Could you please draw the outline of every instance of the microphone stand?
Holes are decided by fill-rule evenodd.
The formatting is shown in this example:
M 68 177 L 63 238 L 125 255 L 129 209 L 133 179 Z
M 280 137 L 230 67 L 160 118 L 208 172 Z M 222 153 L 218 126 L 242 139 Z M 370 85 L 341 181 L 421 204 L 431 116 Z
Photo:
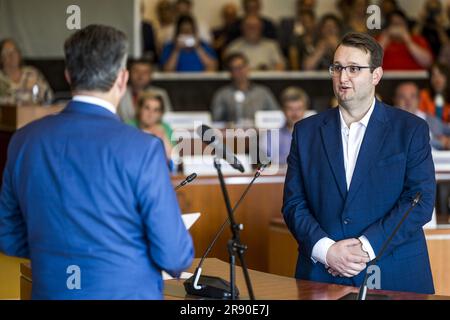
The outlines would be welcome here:
M 419 191 L 415 196 L 409 208 L 403 216 L 389 237 L 384 243 L 379 253 L 374 260 L 373 260 L 368 264 L 367 268 L 371 266 L 376 264 L 380 259 L 390 243 L 393 238 L 409 214 L 413 209 L 419 202 L 421 197 L 421 193 Z M 367 287 L 367 283 L 369 274 L 366 269 L 365 276 L 358 293 L 355 298 L 355 293 L 350 293 L 339 299 L 341 300 L 366 300 L 368 288 Z M 389 298 L 383 295 L 368 295 L 380 299 L 384 300 Z
M 203 276 L 202 279 L 204 283 L 199 285 L 200 276 L 202 271 L 202 265 L 222 233 L 227 223 L 230 223 L 230 215 L 229 215 L 216 234 L 213 240 L 203 255 L 195 271 L 193 276 L 184 283 L 187 292 L 193 295 L 199 295 L 207 297 L 224 298 L 224 297 L 228 298 L 228 290 L 232 288 L 236 288 L 235 285 L 231 286 L 220 279 L 213 277 Z M 259 166 L 253 178 L 246 188 L 244 192 L 234 207 L 231 211 L 231 217 L 234 217 L 234 213 L 237 209 L 247 194 L 257 178 L 259 177 L 264 169 L 268 164 Z M 243 270 L 249 295 L 251 300 L 254 300 L 254 294 L 247 268 L 245 262 L 241 257 L 243 258 L 243 251 L 239 257 Z M 235 270 L 230 262 L 230 280 L 234 280 Z M 219 170 L 220 172 L 219 179 L 224 181 L 219 162 Z M 225 195 L 224 197 L 229 200 L 228 194 L 225 186 Z M 238 294 L 237 288 L 234 292 L 235 298 Z M 244 252 L 248 248 L 245 246 Z M 231 298 L 234 295 L 230 294 Z M 239 224 L 238 226 L 239 231 L 240 229 Z M 230 256 L 230 261 L 231 263 L 231 254 Z
M 234 218 L 233 210 L 232 210 L 225 182 L 221 168 L 220 160 L 216 157 L 214 161 L 214 165 L 217 171 L 228 215 L 228 219 L 230 223 L 230 229 L 232 233 L 232 239 L 228 241 L 228 248 L 230 267 L 230 288 L 231 300 L 235 300 L 236 298 L 235 278 L 236 258 L 236 253 L 240 261 L 249 295 L 251 300 L 254 300 L 254 296 L 252 286 L 244 256 L 245 251 L 247 250 L 247 246 L 242 244 L 240 240 L 240 232 L 243 228 L 243 224 L 237 224 Z

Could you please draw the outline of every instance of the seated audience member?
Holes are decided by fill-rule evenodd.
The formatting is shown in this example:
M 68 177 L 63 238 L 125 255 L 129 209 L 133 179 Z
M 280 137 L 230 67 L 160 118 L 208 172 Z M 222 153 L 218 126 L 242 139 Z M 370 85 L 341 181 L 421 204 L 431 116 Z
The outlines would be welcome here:
M 244 16 L 236 21 L 231 28 L 230 32 L 229 41 L 230 42 L 234 41 L 242 36 L 242 24 L 246 17 L 251 16 L 255 16 L 259 18 L 262 23 L 262 33 L 265 38 L 276 40 L 277 38 L 277 28 L 270 18 L 265 17 L 261 14 L 262 8 L 262 4 L 261 0 L 242 0 L 242 7 L 244 11 Z
M 327 70 L 332 62 L 334 53 L 342 35 L 341 32 L 342 27 L 339 18 L 332 14 L 327 14 L 321 18 L 318 28 L 318 33 L 317 38 L 315 41 L 314 50 L 310 50 L 308 54 L 304 56 L 303 66 L 304 70 Z
M 176 0 L 175 5 L 176 17 L 185 16 L 190 16 L 195 17 L 193 10 L 193 0 Z M 198 31 L 199 38 L 206 43 L 211 44 L 212 42 L 211 31 L 208 25 L 203 21 L 196 19 L 195 18 Z M 173 38 L 173 32 L 172 36 L 169 40 Z
M 315 47 L 316 21 L 314 12 L 310 10 L 300 12 L 300 16 L 302 23 L 302 28 L 303 32 L 300 34 L 299 32 L 294 34 L 290 40 L 288 52 L 289 62 L 291 70 L 302 70 L 303 68 L 305 58 L 313 54 Z
M 306 21 L 306 25 L 305 25 L 305 11 L 311 13 L 306 18 L 310 20 L 311 16 L 315 19 L 315 11 L 317 3 L 316 0 L 296 0 L 295 16 L 281 19 L 279 29 L 278 40 L 283 53 L 287 58 L 288 54 L 289 48 L 293 38 L 299 38 L 309 34 L 310 33 L 309 29 L 310 21 Z
M 159 0 L 156 5 L 155 11 L 156 11 L 157 22 L 156 29 L 156 36 L 158 55 L 162 52 L 164 45 L 172 40 L 175 28 L 175 19 L 176 21 L 175 12 L 175 7 L 173 3 L 169 0 Z
M 19 48 L 12 39 L 6 39 L 0 42 L 0 103 L 13 103 L 21 105 L 26 104 L 35 104 L 50 103 L 53 99 L 53 92 L 43 75 L 35 68 L 30 66 L 24 66 Z
M 448 123 L 450 122 L 450 68 L 446 65 L 439 63 L 434 63 L 429 72 L 429 82 L 428 87 L 420 92 L 420 109 L 428 114 Z
M 249 77 L 250 72 L 248 60 L 246 56 L 240 53 L 236 53 L 229 56 L 226 60 L 226 65 L 231 75 L 231 84 L 219 89 L 213 98 L 212 105 L 212 115 L 214 121 L 229 122 L 233 122 L 238 123 L 244 121 L 254 121 L 255 111 L 262 110 L 278 110 L 279 106 L 270 90 L 264 86 L 252 83 Z
M 281 71 L 285 69 L 285 64 L 283 56 L 276 41 L 262 37 L 262 23 L 259 17 L 253 16 L 247 16 L 242 24 L 243 32 L 243 37 L 237 39 L 228 46 L 225 53 L 227 56 L 233 53 L 239 52 L 244 54 L 250 58 L 250 68 L 253 70 L 274 70 Z
M 162 121 L 162 118 L 165 111 L 164 101 L 161 96 L 150 92 L 144 92 L 138 98 L 136 115 L 134 119 L 127 121 L 128 124 L 138 128 L 145 132 L 155 135 L 163 141 L 166 153 L 167 159 L 171 159 L 172 144 L 171 140 L 172 130 L 170 126 Z
M 368 0 L 342 0 L 341 4 L 346 12 L 345 16 L 343 15 L 344 21 L 343 19 L 344 25 L 342 30 L 344 35 L 349 32 L 358 32 L 367 33 L 368 29 L 367 28 L 367 9 L 370 4 Z
M 157 46 L 156 41 L 153 25 L 150 21 L 145 21 L 145 11 L 146 9 L 145 4 L 142 0 L 141 5 L 141 15 L 142 23 L 141 21 L 142 35 L 142 56 L 152 62 L 157 62 L 158 58 Z
M 384 55 L 383 70 L 423 70 L 429 68 L 433 61 L 433 56 L 430 48 L 425 38 L 419 35 L 412 34 L 409 25 L 408 19 L 402 11 L 393 11 L 387 18 L 387 23 L 385 28 L 377 38 L 378 41 L 384 50 Z
M 437 117 L 427 114 L 419 109 L 420 98 L 419 95 L 419 87 L 413 82 L 405 82 L 398 85 L 396 91 L 394 105 L 423 119 L 427 122 L 430 130 L 431 138 L 430 142 L 432 147 L 439 150 L 450 149 L 450 127 Z
M 306 112 L 310 106 L 310 100 L 308 95 L 303 89 L 295 87 L 289 87 L 282 92 L 281 97 L 282 109 L 285 115 L 286 121 L 284 127 L 280 128 L 279 134 L 278 153 L 279 151 L 278 164 L 286 164 L 288 155 L 289 155 L 293 130 L 296 123 L 304 118 Z M 275 157 L 273 150 L 269 155 L 274 162 L 278 160 L 273 158 Z M 268 148 L 270 151 L 271 147 L 271 139 L 269 139 Z
M 217 61 L 214 49 L 203 41 L 199 39 L 195 20 L 190 16 L 180 16 L 177 22 L 175 36 L 172 42 L 165 44 L 160 61 L 164 71 L 173 72 L 192 72 L 213 71 L 217 70 Z
M 445 30 L 446 37 L 443 38 L 442 45 L 439 55 L 438 61 L 445 64 L 450 65 L 450 27 Z M 448 2 L 445 10 L 447 21 L 450 21 L 450 2 Z
M 146 60 L 136 60 L 131 63 L 130 68 L 130 74 L 129 83 L 127 90 L 118 107 L 118 114 L 124 122 L 134 119 L 137 107 L 138 96 L 144 92 L 149 92 L 155 94 L 160 95 L 164 101 L 165 108 L 168 112 L 172 110 L 170 99 L 167 93 L 164 89 L 156 87 L 151 85 L 152 79 L 152 64 Z
M 443 5 L 440 0 L 425 0 L 423 8 L 421 14 L 419 15 L 419 19 L 415 28 L 415 32 L 423 36 L 427 41 L 435 57 L 438 57 L 441 50 L 442 45 L 448 41 L 446 32 L 445 27 L 445 20 L 443 8 Z
M 221 12 L 222 24 L 217 28 L 213 30 L 213 36 L 214 40 L 213 42 L 213 46 L 217 53 L 220 61 L 223 56 L 223 52 L 226 46 L 229 42 L 230 32 L 233 25 L 237 20 L 238 8 L 236 4 L 232 3 L 226 3 L 222 8 Z

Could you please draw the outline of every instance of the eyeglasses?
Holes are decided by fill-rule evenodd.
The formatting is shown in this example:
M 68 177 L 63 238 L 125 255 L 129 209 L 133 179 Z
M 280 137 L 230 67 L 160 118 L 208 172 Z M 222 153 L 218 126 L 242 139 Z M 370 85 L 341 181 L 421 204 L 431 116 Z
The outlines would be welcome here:
M 349 77 L 355 77 L 359 75 L 362 69 L 370 69 L 373 67 L 369 66 L 356 66 L 358 65 L 343 66 L 336 64 L 332 64 L 329 68 L 329 72 L 331 76 L 338 76 L 343 72 L 341 71 L 346 70 Z

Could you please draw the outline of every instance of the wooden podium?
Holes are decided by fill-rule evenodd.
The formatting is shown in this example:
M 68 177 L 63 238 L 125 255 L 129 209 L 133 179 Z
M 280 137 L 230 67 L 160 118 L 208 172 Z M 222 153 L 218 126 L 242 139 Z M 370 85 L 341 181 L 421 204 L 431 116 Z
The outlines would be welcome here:
M 307 281 L 260 272 L 259 271 L 249 270 L 255 294 L 257 300 L 337 300 L 347 294 L 352 292 L 356 293 L 358 289 L 354 287 Z M 184 280 L 165 280 L 165 287 L 164 296 L 166 300 L 194 300 L 199 298 L 186 295 L 183 284 Z M 202 274 L 221 277 L 226 280 L 228 279 L 229 265 L 225 262 L 214 258 L 210 258 L 205 260 Z M 377 294 L 381 294 L 389 296 L 393 300 L 450 300 L 450 297 L 443 296 L 396 292 L 386 291 L 376 291 Z M 28 300 L 31 298 L 32 276 L 31 268 L 29 263 L 21 263 L 21 300 Z M 248 296 L 241 268 L 237 266 L 236 271 L 236 283 L 241 293 L 240 300 L 248 300 Z M 193 264 L 189 271 L 193 273 L 200 259 L 195 259 Z M 374 293 L 370 289 L 369 293 Z
M 61 111 L 64 107 L 64 105 L 54 105 L 42 106 L 38 105 L 18 106 L 4 105 L 0 107 L 0 131 L 15 131 L 20 128 L 33 121 L 41 118 L 48 115 L 57 113 Z

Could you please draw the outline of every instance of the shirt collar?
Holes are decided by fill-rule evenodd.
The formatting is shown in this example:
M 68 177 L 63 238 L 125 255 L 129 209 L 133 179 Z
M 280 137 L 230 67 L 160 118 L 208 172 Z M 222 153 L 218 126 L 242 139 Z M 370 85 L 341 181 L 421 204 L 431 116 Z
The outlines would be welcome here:
M 103 99 L 91 96 L 83 95 L 77 95 L 72 98 L 73 101 L 84 102 L 84 103 L 93 104 L 104 108 L 111 112 L 111 113 L 116 114 L 117 111 L 113 104 Z
M 376 99 L 374 98 L 371 106 L 364 117 L 361 120 L 356 123 L 359 123 L 363 125 L 363 126 L 367 128 L 370 118 L 374 110 Z M 341 128 L 342 129 L 348 128 L 347 124 L 346 124 L 342 115 L 341 107 L 339 105 L 339 112 L 340 116 Z

